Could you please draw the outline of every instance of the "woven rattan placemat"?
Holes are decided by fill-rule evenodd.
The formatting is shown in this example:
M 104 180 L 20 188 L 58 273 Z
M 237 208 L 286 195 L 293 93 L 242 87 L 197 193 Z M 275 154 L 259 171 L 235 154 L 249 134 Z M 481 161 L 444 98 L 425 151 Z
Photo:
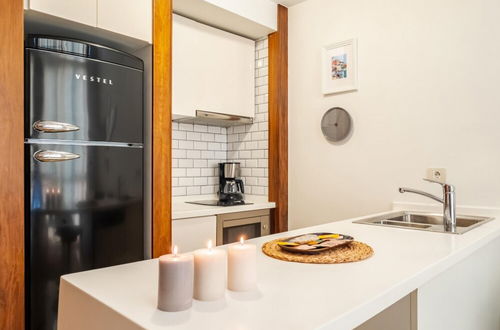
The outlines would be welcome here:
M 327 264 L 344 263 L 360 261 L 368 258 L 374 254 L 373 249 L 365 243 L 354 241 L 349 244 L 316 254 L 304 254 L 288 252 L 281 249 L 277 242 L 285 240 L 283 239 L 278 239 L 265 243 L 262 247 L 262 251 L 267 255 L 273 258 L 285 261 L 304 263 Z

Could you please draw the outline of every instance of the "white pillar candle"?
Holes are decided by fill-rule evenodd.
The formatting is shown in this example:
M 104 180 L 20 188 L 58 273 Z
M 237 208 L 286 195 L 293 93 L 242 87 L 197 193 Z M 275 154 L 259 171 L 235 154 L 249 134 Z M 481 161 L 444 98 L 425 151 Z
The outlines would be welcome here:
M 206 249 L 199 249 L 194 252 L 194 267 L 195 271 L 194 282 L 194 298 L 198 300 L 202 300 L 206 301 L 217 300 L 223 297 L 225 293 L 226 283 L 226 252 L 221 249 L 212 249 L 212 241 L 209 241 Z
M 159 275 L 158 298 L 158 309 L 171 312 L 181 311 L 190 308 L 192 304 L 193 290 L 193 281 L 194 269 L 193 256 L 190 254 L 177 254 L 177 246 L 175 246 L 172 254 L 164 255 L 159 258 Z
M 256 288 L 256 246 L 251 244 L 246 244 L 243 238 L 240 238 L 240 242 L 229 246 L 228 251 L 228 289 L 234 291 L 248 291 Z

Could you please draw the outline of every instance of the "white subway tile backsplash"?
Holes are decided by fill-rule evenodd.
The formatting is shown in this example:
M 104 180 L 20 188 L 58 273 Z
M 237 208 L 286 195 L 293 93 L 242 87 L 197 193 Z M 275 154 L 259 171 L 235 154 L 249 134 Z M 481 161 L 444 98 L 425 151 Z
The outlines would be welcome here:
M 215 151 L 214 154 L 215 158 L 218 159 L 223 159 L 221 160 L 225 161 L 227 153 L 225 152 L 227 151 Z
M 266 95 L 258 95 L 255 97 L 256 101 L 255 99 L 256 104 L 261 104 L 266 103 Z
M 208 126 L 206 125 L 199 125 L 195 124 L 194 127 L 194 131 L 197 132 L 207 132 L 208 130 Z
M 193 184 L 196 186 L 208 185 L 207 184 L 208 180 L 207 177 L 195 177 L 194 180 Z
M 246 142 L 245 145 L 245 149 L 247 150 L 258 149 L 258 141 L 249 141 L 251 142 Z
M 172 171 L 172 177 L 185 177 L 186 175 L 186 168 L 173 168 Z
M 186 156 L 186 150 L 182 149 L 172 149 L 172 156 L 174 159 L 185 158 Z
M 188 168 L 193 167 L 193 160 L 191 159 L 179 159 L 179 168 Z
M 172 190 L 172 196 L 182 196 L 186 195 L 186 187 L 173 187 Z
M 191 195 L 199 195 L 201 191 L 200 187 L 198 186 L 189 186 L 191 187 L 187 187 L 186 193 L 188 196 Z
M 252 189 L 252 194 L 257 195 L 265 195 L 265 191 L 264 187 L 260 186 L 253 186 Z
M 242 151 L 239 151 L 239 158 L 242 159 L 247 159 L 251 158 L 251 151 L 244 150 L 240 150 Z
M 202 186 L 201 189 L 201 194 L 204 195 L 209 194 L 213 194 L 217 192 L 217 186 L 214 186 L 211 185 L 207 186 Z
M 216 158 L 214 156 L 214 151 L 211 151 L 205 150 L 201 152 L 201 157 L 202 159 L 206 159 L 208 160 Z
M 219 133 L 221 132 L 221 128 L 217 126 L 208 126 L 208 132 L 211 133 Z
M 239 126 L 234 126 L 233 129 L 233 133 L 244 133 L 246 129 L 244 124 Z
M 201 169 L 199 168 L 190 168 L 186 169 L 186 176 L 191 177 L 197 177 L 201 175 Z
M 252 135 L 251 139 L 255 141 L 262 140 L 266 139 L 265 138 L 265 132 L 261 131 L 256 131 L 258 132 L 253 132 Z
M 219 143 L 208 143 L 208 150 L 221 150 L 221 144 Z
M 258 160 L 254 159 L 249 159 L 247 160 L 246 161 L 246 167 L 252 169 L 250 168 L 254 168 L 258 167 Z
M 194 125 L 192 124 L 183 123 L 179 123 L 179 129 L 183 131 L 193 131 L 194 129 Z
M 258 179 L 258 183 L 256 183 L 260 186 L 267 187 L 268 185 L 268 178 L 266 177 L 259 177 Z
M 260 50 L 268 47 L 268 39 L 266 38 L 258 40 L 256 42 L 256 50 Z
M 251 153 L 251 158 L 253 159 L 264 158 L 265 153 L 264 150 L 252 150 Z
M 252 176 L 259 177 L 263 177 L 265 176 L 265 172 L 263 168 L 252 168 Z
M 256 67 L 255 76 L 255 115 L 253 124 L 234 126 L 228 128 L 208 125 L 192 124 L 172 122 L 172 129 L 172 168 L 172 195 L 176 196 L 217 193 L 218 187 L 218 163 L 226 161 L 240 161 L 241 175 L 244 181 L 247 194 L 259 194 L 264 195 L 268 193 L 268 75 L 268 42 L 266 38 L 255 42 L 255 63 Z
M 201 133 L 197 132 L 187 132 L 186 136 L 187 140 L 197 140 L 197 141 L 201 140 Z
M 207 142 L 214 141 L 215 141 L 215 135 L 212 133 L 204 133 L 203 135 L 202 133 L 201 139 L 204 141 L 209 141 Z
M 197 159 L 201 158 L 201 151 L 199 150 L 187 150 L 186 158 L 187 157 L 189 159 Z
M 268 159 L 259 159 L 257 160 L 258 164 L 257 166 L 259 167 L 266 168 L 268 167 L 268 161 L 269 163 Z
M 198 141 L 194 141 L 194 149 L 202 150 L 206 150 L 207 148 L 207 142 Z
M 244 177 L 252 176 L 251 175 L 251 169 L 249 168 L 241 168 L 240 173 L 241 171 L 241 176 Z
M 213 177 L 208 177 L 207 180 L 207 184 L 212 185 L 218 184 L 219 181 L 217 180 L 219 180 L 217 176 L 216 178 L 215 176 Z
M 183 177 L 179 178 L 179 186 L 192 186 L 194 181 L 192 177 Z
M 179 143 L 179 148 L 181 149 L 190 150 L 188 149 L 193 149 L 193 141 L 184 140 L 180 140 Z
M 177 130 L 173 130 L 172 132 L 172 136 L 173 140 L 185 140 L 186 138 L 186 132 L 184 131 Z
M 256 177 L 246 177 L 245 183 L 248 185 L 257 185 L 258 183 L 258 178 Z
M 211 168 L 201 168 L 201 172 L 200 175 L 204 177 L 214 176 L 215 174 L 215 169 Z
M 217 142 L 226 143 L 227 141 L 227 135 L 219 134 L 215 134 L 215 141 Z
M 193 162 L 193 166 L 196 167 L 201 167 L 199 168 L 207 167 L 208 161 L 207 163 L 207 159 L 194 159 Z

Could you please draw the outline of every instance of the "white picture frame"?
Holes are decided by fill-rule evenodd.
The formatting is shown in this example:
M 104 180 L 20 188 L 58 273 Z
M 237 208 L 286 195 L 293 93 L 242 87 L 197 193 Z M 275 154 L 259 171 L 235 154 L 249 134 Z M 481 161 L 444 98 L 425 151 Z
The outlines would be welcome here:
M 322 54 L 322 66 L 321 70 L 322 80 L 322 90 L 324 95 L 357 90 L 358 88 L 357 51 L 357 39 L 350 39 L 343 41 L 334 43 L 323 47 Z

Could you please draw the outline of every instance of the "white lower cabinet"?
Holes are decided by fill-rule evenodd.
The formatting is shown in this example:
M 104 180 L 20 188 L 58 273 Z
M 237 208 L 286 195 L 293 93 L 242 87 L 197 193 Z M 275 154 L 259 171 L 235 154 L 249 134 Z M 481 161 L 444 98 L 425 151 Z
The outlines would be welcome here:
M 215 246 L 216 240 L 216 216 L 209 216 L 205 217 L 178 219 L 172 221 L 172 241 L 173 245 L 177 245 L 180 253 L 187 252 L 206 247 L 208 241 L 212 239 L 213 246 Z

